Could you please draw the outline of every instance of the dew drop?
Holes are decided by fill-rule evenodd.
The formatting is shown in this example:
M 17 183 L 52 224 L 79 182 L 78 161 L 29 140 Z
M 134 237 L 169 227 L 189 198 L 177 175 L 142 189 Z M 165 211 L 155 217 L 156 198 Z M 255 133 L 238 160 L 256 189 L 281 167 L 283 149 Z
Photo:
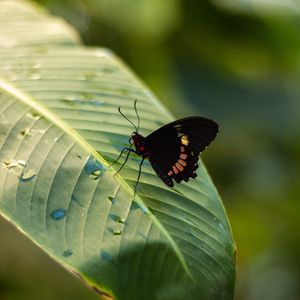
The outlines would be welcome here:
M 120 219 L 116 222 L 124 224 L 126 223 L 126 218 L 118 218 Z
M 28 127 L 27 129 L 26 129 L 22 131 L 21 130 L 21 134 L 23 137 L 30 136 L 31 136 L 30 132 L 29 134 L 30 130 Z
M 51 214 L 52 219 L 53 219 L 57 221 L 58 220 L 63 220 L 61 219 L 65 218 L 67 212 L 65 211 L 67 210 L 61 209 L 58 209 L 54 210 Z
M 36 176 L 36 171 L 32 169 L 28 169 L 25 165 L 25 167 L 20 177 L 20 182 L 29 182 L 34 180 Z
M 104 261 L 109 261 L 109 262 L 113 261 L 113 257 L 107 252 L 103 250 L 101 252 L 101 259 L 106 260 Z
M 31 111 L 31 116 L 33 119 L 37 119 L 41 118 L 41 115 L 37 112 L 33 111 L 32 113 Z
M 108 196 L 108 199 L 111 203 L 113 206 L 116 202 L 116 199 L 114 197 L 110 196 Z
M 85 172 L 87 173 L 89 177 L 95 180 L 96 180 L 103 176 L 106 170 L 106 168 L 95 159 L 92 157 L 90 157 L 87 162 L 85 166 Z
M 113 235 L 121 235 L 122 233 L 122 231 L 120 230 L 114 230 L 113 233 Z
M 126 219 L 124 218 L 119 217 L 119 216 L 114 214 L 110 214 L 110 217 L 113 221 L 124 224 L 126 221 Z
M 74 100 L 75 99 L 63 99 L 62 102 L 67 105 L 74 106 L 75 105 Z
M 89 103 L 92 105 L 96 107 L 99 107 L 104 105 L 105 103 L 100 101 L 94 100 L 93 100 Z
M 112 220 L 116 222 L 119 220 L 119 216 L 118 216 L 114 214 L 111 214 L 109 215 Z
M 136 202 L 132 202 L 130 209 L 132 211 L 134 211 L 140 208 L 140 207 Z
M 63 256 L 67 258 L 68 257 L 72 256 L 73 255 L 73 251 L 70 249 L 67 250 L 63 252 Z
M 89 176 L 90 178 L 94 179 L 98 179 L 99 178 L 101 174 L 101 170 L 96 170 L 92 172 L 91 172 Z

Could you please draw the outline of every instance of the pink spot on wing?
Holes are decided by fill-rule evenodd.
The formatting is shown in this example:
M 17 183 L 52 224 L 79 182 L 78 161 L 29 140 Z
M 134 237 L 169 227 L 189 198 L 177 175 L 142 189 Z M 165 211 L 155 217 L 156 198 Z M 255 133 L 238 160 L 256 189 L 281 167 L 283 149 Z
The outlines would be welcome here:
M 184 167 L 177 162 L 176 161 L 175 165 L 179 171 L 183 171 L 184 169 Z
M 173 175 L 173 171 L 172 170 L 168 172 L 168 176 L 172 176 Z
M 173 165 L 172 168 L 175 174 L 178 174 L 179 172 L 175 165 Z
M 185 149 L 182 145 L 180 148 L 181 153 L 182 151 L 183 153 Z
M 184 160 L 180 159 L 177 161 L 183 166 L 187 166 L 187 164 Z
M 185 160 L 187 158 L 187 154 L 181 153 L 180 156 L 181 159 Z

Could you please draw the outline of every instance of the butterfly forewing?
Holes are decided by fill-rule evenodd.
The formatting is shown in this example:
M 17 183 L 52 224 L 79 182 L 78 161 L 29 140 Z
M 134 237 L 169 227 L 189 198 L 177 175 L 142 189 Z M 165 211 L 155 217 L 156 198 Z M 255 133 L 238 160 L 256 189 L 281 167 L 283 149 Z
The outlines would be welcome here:
M 169 186 L 173 186 L 173 179 L 178 183 L 183 180 L 186 181 L 197 176 L 195 172 L 198 166 L 199 155 L 214 139 L 218 131 L 218 125 L 213 121 L 209 119 L 201 117 L 188 117 L 170 123 L 160 128 L 149 135 L 145 139 L 145 144 L 150 154 L 149 160 L 153 168 L 159 177 Z

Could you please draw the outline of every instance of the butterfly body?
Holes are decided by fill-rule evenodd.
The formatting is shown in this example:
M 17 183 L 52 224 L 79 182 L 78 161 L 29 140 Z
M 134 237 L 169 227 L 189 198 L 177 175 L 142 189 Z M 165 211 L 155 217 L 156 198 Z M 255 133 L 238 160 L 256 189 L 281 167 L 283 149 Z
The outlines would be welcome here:
M 150 154 L 147 147 L 145 143 L 145 137 L 144 137 L 138 133 L 137 132 L 133 132 L 131 136 L 132 139 L 136 150 L 135 149 L 136 154 L 137 154 L 145 159 L 150 157 Z

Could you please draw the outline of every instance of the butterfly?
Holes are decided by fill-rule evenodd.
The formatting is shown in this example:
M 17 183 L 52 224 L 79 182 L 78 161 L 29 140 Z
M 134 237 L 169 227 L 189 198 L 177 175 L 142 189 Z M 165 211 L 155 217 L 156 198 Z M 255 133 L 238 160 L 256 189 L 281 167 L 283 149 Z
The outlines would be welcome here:
M 198 166 L 199 155 L 215 138 L 218 132 L 218 127 L 217 123 L 210 119 L 198 116 L 193 116 L 180 119 L 167 124 L 156 130 L 145 137 L 139 133 L 140 120 L 136 106 L 137 100 L 135 100 L 134 107 L 138 121 L 138 127 L 121 112 L 120 106 L 118 109 L 121 115 L 134 126 L 135 130 L 131 135 L 129 141 L 130 147 L 124 147 L 115 161 L 111 165 L 115 164 L 122 156 L 124 153 L 128 153 L 123 163 L 117 173 L 119 173 L 127 162 L 130 154 L 134 153 L 141 157 L 138 175 L 134 190 L 135 193 L 140 178 L 142 166 L 145 159 L 148 159 L 152 167 L 161 180 L 169 187 L 173 187 L 175 182 L 179 184 L 182 180 L 186 182 L 191 178 L 197 177 L 196 170 Z

